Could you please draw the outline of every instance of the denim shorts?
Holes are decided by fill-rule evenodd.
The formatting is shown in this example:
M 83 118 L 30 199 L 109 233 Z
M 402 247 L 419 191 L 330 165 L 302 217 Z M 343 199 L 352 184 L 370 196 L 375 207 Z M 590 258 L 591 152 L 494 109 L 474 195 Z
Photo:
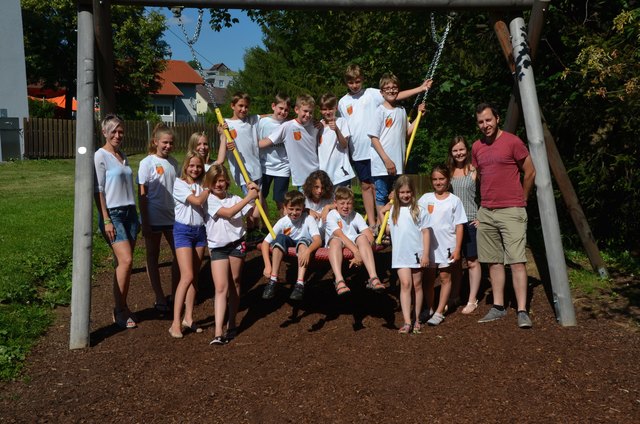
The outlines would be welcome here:
M 174 244 L 176 249 L 181 248 L 188 248 L 203 247 L 207 245 L 206 230 L 204 225 L 196 226 L 192 226 L 176 222 L 174 223 L 173 230 Z
M 136 240 L 140 228 L 140 224 L 138 219 L 138 215 L 136 211 L 135 205 L 130 205 L 126 206 L 118 207 L 108 209 L 109 215 L 115 230 L 115 238 L 112 244 L 125 241 L 132 242 Z M 100 217 L 99 224 L 100 230 L 104 233 L 104 223 L 101 216 Z
M 287 253 L 289 247 L 296 247 L 297 252 L 299 245 L 304 245 L 308 247 L 311 243 L 311 241 L 305 238 L 302 238 L 298 240 L 295 240 L 288 236 L 281 233 L 277 235 L 275 240 L 271 242 L 272 248 L 278 248 L 285 253 Z
M 211 261 L 218 260 L 226 260 L 231 256 L 240 258 L 244 258 L 246 255 L 246 244 L 243 237 L 242 239 L 236 241 L 228 244 L 224 246 L 215 248 L 210 248 L 210 255 Z
M 273 193 L 273 200 L 280 203 L 284 203 L 284 196 L 288 190 L 289 184 L 289 177 L 277 176 L 273 176 L 264 174 L 262 178 L 262 185 L 261 189 L 263 193 L 265 200 L 269 194 L 272 181 L 274 186 Z
M 376 192 L 375 196 L 375 200 L 377 205 L 386 205 L 389 201 L 389 194 L 392 190 L 393 186 L 395 182 L 399 175 L 388 175 L 386 176 L 381 176 L 373 177 Z
M 371 168 L 371 160 L 355 160 L 352 162 L 352 166 L 360 182 L 372 183 Z

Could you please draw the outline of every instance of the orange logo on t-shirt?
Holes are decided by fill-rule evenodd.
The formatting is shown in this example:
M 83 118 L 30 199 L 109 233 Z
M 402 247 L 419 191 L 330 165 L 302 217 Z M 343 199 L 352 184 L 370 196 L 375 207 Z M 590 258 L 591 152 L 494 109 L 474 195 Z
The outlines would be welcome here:
M 341 220 L 338 220 L 337 224 L 338 224 L 339 229 L 341 229 L 342 231 L 343 225 L 343 224 Z
M 283 234 L 286 236 L 289 236 L 291 232 L 291 227 L 288 227 L 283 230 Z
M 434 203 L 428 203 L 427 208 L 429 214 L 432 214 L 434 210 Z
M 164 173 L 164 167 L 163 169 L 162 165 L 158 164 L 157 166 L 156 164 L 156 173 L 160 175 L 163 175 Z
M 231 137 L 234 139 L 237 137 L 237 131 L 235 129 L 231 129 L 230 132 Z
M 294 131 L 293 134 L 295 140 L 297 141 L 301 140 L 302 136 L 301 132 L 299 131 Z
M 353 109 L 352 105 L 349 105 L 347 108 L 347 113 L 350 115 L 352 115 L 353 111 Z
M 390 128 L 391 127 L 393 123 L 393 119 L 391 117 L 387 117 L 389 118 L 386 118 L 385 122 L 385 126 L 386 128 Z

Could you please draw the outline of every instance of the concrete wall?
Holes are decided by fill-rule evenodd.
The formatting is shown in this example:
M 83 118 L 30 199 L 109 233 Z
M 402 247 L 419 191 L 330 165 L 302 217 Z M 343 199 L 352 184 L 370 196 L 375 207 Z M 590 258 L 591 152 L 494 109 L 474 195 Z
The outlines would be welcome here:
M 4 116 L 5 112 L 7 117 L 20 118 L 20 129 L 24 118 L 28 117 L 28 109 L 26 75 L 22 20 L 20 5 L 20 0 L 2 0 L 2 11 L 0 15 L 0 116 Z M 20 147 L 21 157 L 24 152 L 24 140 L 21 131 L 20 136 Z M 0 160 L 5 160 L 1 156 Z

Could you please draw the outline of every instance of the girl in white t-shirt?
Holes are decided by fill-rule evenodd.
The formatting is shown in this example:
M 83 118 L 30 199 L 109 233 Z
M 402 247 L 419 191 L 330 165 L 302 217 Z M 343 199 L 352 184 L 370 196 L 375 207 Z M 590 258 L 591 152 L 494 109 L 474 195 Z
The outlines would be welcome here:
M 229 194 L 227 190 L 230 184 L 230 177 L 225 167 L 221 165 L 213 165 L 205 175 L 204 186 L 211 191 L 207 203 L 206 228 L 207 239 L 211 258 L 211 269 L 215 290 L 215 331 L 214 338 L 209 344 L 216 345 L 224 345 L 236 336 L 237 331 L 235 319 L 239 304 L 240 280 L 246 249 L 244 238 L 246 232 L 244 218 L 251 218 L 254 207 L 253 201 L 258 198 L 259 187 L 251 181 L 247 185 L 248 193 L 244 199 L 236 195 Z M 227 294 L 229 299 L 229 305 L 227 333 L 223 336 L 223 326 L 227 305 Z
M 196 293 L 196 286 L 197 278 L 207 242 L 204 223 L 205 213 L 205 204 L 209 195 L 209 188 L 205 189 L 201 186 L 204 173 L 204 158 L 194 151 L 190 151 L 186 154 L 181 173 L 182 177 L 175 180 L 173 195 L 175 206 L 175 220 L 173 231 L 176 255 L 180 271 L 180 280 L 175 292 L 173 315 L 173 322 L 168 331 L 173 338 L 183 338 L 182 331 L 183 327 L 198 333 L 203 331 L 194 324 L 193 315 Z M 185 310 L 184 318 L 182 318 L 182 310 L 184 304 Z
M 424 194 L 417 203 L 426 209 L 429 216 L 431 235 L 429 254 L 429 260 L 430 266 L 427 270 L 426 279 L 427 284 L 426 291 L 427 303 L 431 309 L 434 305 L 434 283 L 438 270 L 441 283 L 440 294 L 437 308 L 426 324 L 434 326 L 439 325 L 444 319 L 444 313 L 451 290 L 451 277 L 452 267 L 460 266 L 460 262 L 463 234 L 463 225 L 467 220 L 463 205 L 459 198 L 448 191 L 450 184 L 450 175 L 448 167 L 444 165 L 436 165 L 432 170 L 431 179 L 434 192 Z
M 333 197 L 334 187 L 327 173 L 323 171 L 319 170 L 311 173 L 307 178 L 303 186 L 303 192 L 305 196 L 305 206 L 308 210 L 310 215 L 316 220 L 321 236 L 324 240 L 324 229 L 327 215 L 330 210 L 335 209 L 334 196 Z
M 158 263 L 162 236 L 166 239 L 173 253 L 172 271 L 172 293 L 178 284 L 179 274 L 178 265 L 176 260 L 173 236 L 174 212 L 173 188 L 178 172 L 179 164 L 170 154 L 174 145 L 174 133 L 165 123 L 158 123 L 153 131 L 153 135 L 149 147 L 149 155 L 140 162 L 138 173 L 138 190 L 140 212 L 142 220 L 142 232 L 145 240 L 147 272 L 155 297 L 154 308 L 162 314 L 170 312 L 170 301 L 165 297 L 161 283 Z
M 426 268 L 429 264 L 429 255 L 430 235 L 428 217 L 426 210 L 417 204 L 415 186 L 412 180 L 407 175 L 401 175 L 394 184 L 393 207 L 389 204 L 383 210 L 384 214 L 390 207 L 391 211 L 388 221 L 387 231 L 391 233 L 393 243 L 392 258 L 392 268 L 397 269 L 398 276 L 400 283 L 400 301 L 404 323 L 399 331 L 402 335 L 412 331 L 417 334 L 421 332 L 421 326 L 419 318 L 423 302 L 422 277 L 422 268 Z M 411 306 L 413 294 L 415 299 L 415 320 L 412 320 Z
M 194 151 L 204 158 L 204 172 L 208 171 L 211 165 L 216 164 L 223 164 L 226 157 L 226 146 L 221 141 L 218 151 L 218 155 L 215 161 L 210 157 L 210 149 L 207 136 L 204 131 L 199 132 L 194 132 L 191 136 L 188 143 L 187 151 Z M 223 131 L 222 127 L 218 126 L 219 133 Z

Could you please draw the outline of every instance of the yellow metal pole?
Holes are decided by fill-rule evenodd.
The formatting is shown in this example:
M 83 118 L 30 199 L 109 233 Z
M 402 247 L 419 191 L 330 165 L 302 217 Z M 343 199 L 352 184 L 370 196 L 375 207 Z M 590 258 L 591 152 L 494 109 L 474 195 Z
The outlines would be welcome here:
M 421 118 L 423 112 L 419 111 L 413 125 L 413 129 L 410 138 L 405 156 L 404 166 L 406 167 L 410 153 Z M 389 215 L 390 211 L 386 211 L 383 221 L 380 225 L 379 230 L 378 236 L 376 240 L 376 244 L 380 245 L 386 228 Z M 393 204 L 393 200 L 391 200 L 390 204 Z
M 272 227 L 259 199 L 256 200 L 255 204 L 258 209 L 263 221 L 272 237 L 275 239 L 276 235 Z M 236 148 L 232 151 L 243 176 L 246 182 L 250 182 L 251 180 Z M 221 113 L 219 108 L 215 108 L 215 113 L 218 121 L 220 125 L 223 125 L 225 121 L 224 120 Z M 224 132 L 228 142 L 234 140 L 229 131 L 225 128 Z

